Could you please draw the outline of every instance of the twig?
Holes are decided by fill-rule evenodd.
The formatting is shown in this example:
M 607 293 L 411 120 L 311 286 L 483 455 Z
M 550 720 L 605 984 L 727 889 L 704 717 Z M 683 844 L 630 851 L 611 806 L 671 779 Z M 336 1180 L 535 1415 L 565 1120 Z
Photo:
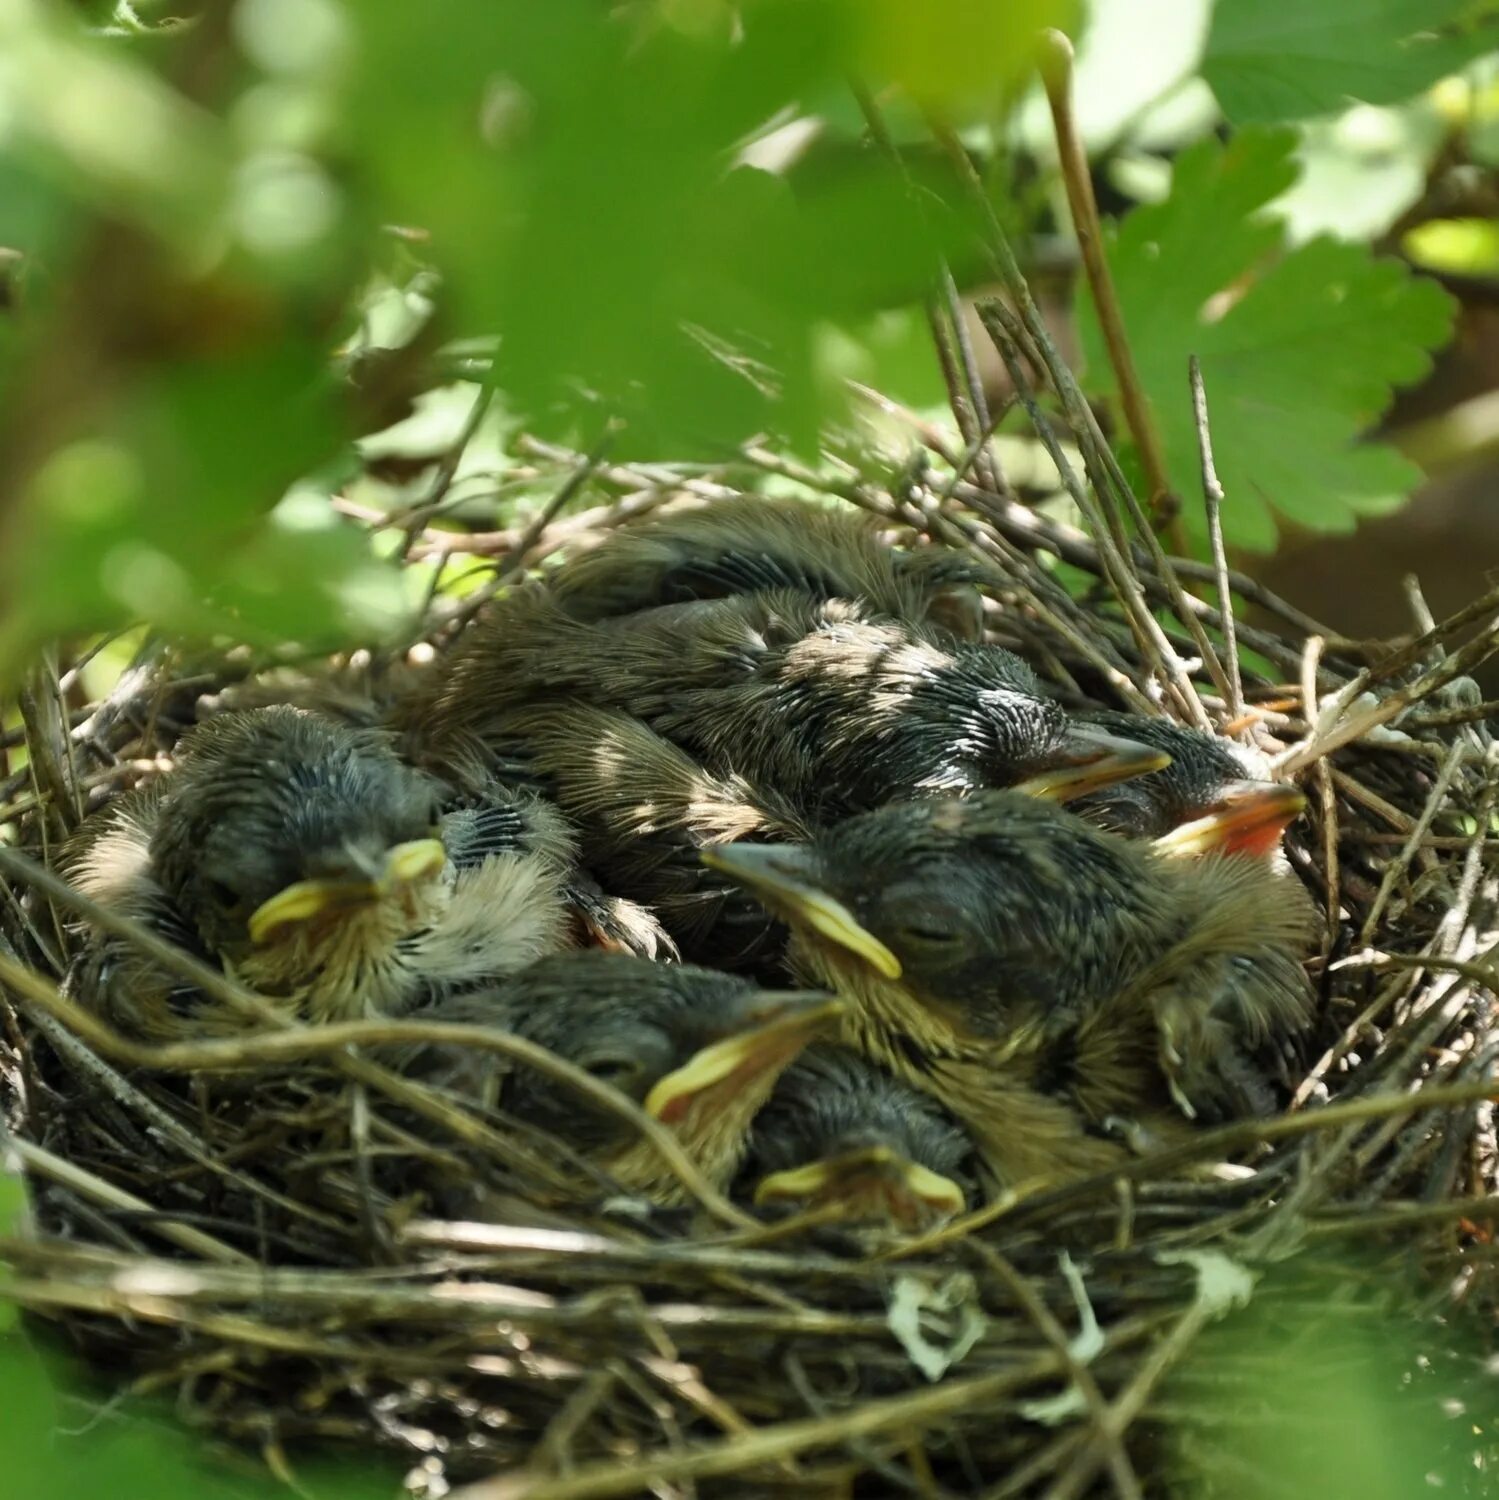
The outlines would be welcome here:
M 253 1258 L 200 1230 L 165 1218 L 151 1204 L 29 1141 L 12 1136 L 8 1146 L 17 1154 L 26 1170 L 52 1181 L 102 1206 L 140 1216 L 146 1225 L 168 1240 L 195 1255 L 223 1264 L 256 1265 Z
M 1030 1318 L 1047 1343 L 1065 1360 L 1067 1377 L 1077 1389 L 1087 1408 L 1093 1431 L 1093 1442 L 1102 1448 L 1111 1473 L 1116 1495 L 1122 1500 L 1143 1500 L 1143 1491 L 1123 1443 L 1124 1428 L 1115 1423 L 1108 1405 L 1090 1369 L 1074 1353 L 1065 1331 L 1031 1286 L 999 1252 L 975 1237 L 967 1242 L 969 1247 L 992 1273 L 996 1275 Z
M 347 1049 L 359 1046 L 461 1045 L 499 1054 L 563 1083 L 593 1104 L 631 1125 L 648 1141 L 696 1200 L 708 1211 L 728 1223 L 741 1226 L 753 1223 L 705 1180 L 672 1133 L 627 1098 L 572 1063 L 516 1035 L 496 1029 L 451 1022 L 399 1020 L 337 1022 L 318 1026 L 293 1026 L 221 1040 L 145 1045 L 124 1037 L 59 993 L 56 988 L 5 954 L 0 954 L 0 979 L 101 1052 L 133 1067 L 180 1072 L 238 1071 L 249 1067 L 282 1065 L 326 1056 L 338 1063 Z M 388 1092 L 383 1075 L 375 1085 Z M 398 1086 L 410 1083 L 391 1075 Z
M 854 1438 L 919 1427 L 945 1416 L 982 1410 L 1006 1395 L 1060 1372 L 1061 1360 L 1049 1351 L 1004 1371 L 945 1383 L 933 1389 L 869 1401 L 843 1414 L 764 1426 L 751 1435 L 691 1446 L 679 1454 L 651 1453 L 642 1458 L 589 1464 L 555 1480 L 516 1474 L 496 1476 L 453 1492 L 452 1500 L 597 1500 L 635 1494 L 663 1481 L 738 1473 L 813 1448 L 829 1447 Z
M 1187 551 L 1180 529 L 1160 441 L 1136 370 L 1103 246 L 1101 225 L 1086 156 L 1073 113 L 1071 94 L 1074 55 L 1069 39 L 1057 30 L 1044 31 L 1041 43 L 1041 72 L 1053 122 L 1061 170 L 1085 272 L 1128 425 L 1151 493 L 1148 500 L 1158 519 L 1169 519 L 1173 527 L 1172 544 L 1177 552 Z
M 496 393 L 496 386 L 492 370 L 483 379 L 459 435 L 440 461 L 427 496 L 408 513 L 402 547 L 402 557 L 409 557 L 414 541 L 429 519 L 439 511 L 455 478 L 464 455 L 483 422 Z
M 619 430 L 618 424 L 610 422 L 596 443 L 587 452 L 528 525 L 512 551 L 502 559 L 496 571 L 496 581 L 501 582 L 521 567 L 526 556 L 559 513 L 578 493 L 603 462 Z
M 1231 719 L 1238 719 L 1244 712 L 1242 680 L 1239 663 L 1234 613 L 1222 524 L 1223 489 L 1216 472 L 1205 389 L 1197 355 L 1189 357 L 1189 375 L 1200 460 L 1202 485 L 1209 541 L 1216 580 L 1228 678 L 1228 706 Z
M 1168 1335 L 1149 1352 L 1134 1378 L 1109 1411 L 1109 1429 L 1122 1433 L 1139 1416 L 1161 1378 L 1184 1354 L 1212 1316 L 1211 1303 L 1199 1297 L 1187 1309 Z M 1071 1465 L 1045 1494 L 1044 1500 L 1073 1500 L 1081 1494 L 1108 1452 L 1100 1452 L 1101 1438 L 1095 1438 L 1074 1457 Z
M 1412 683 L 1396 689 L 1357 714 L 1347 714 L 1346 709 L 1355 699 L 1350 696 L 1324 732 L 1314 728 L 1311 734 L 1277 758 L 1274 764 L 1276 771 L 1293 773 L 1395 719 L 1408 708 L 1471 670 L 1499 650 L 1499 617 L 1455 652 Z
M 1108 524 L 1110 512 L 1096 483 L 1091 496 L 1075 475 L 1048 420 L 1042 412 L 1021 368 L 1011 313 L 1000 303 L 989 302 L 979 305 L 979 318 L 1001 353 L 1019 397 L 1071 497 L 1089 521 L 1106 576 L 1127 617 L 1142 654 L 1153 663 L 1162 686 L 1172 692 L 1182 716 L 1202 729 L 1212 727 L 1181 661 L 1145 601 L 1143 587 L 1132 566 L 1122 529 Z
M 1005 1196 L 944 1226 L 945 1237 L 959 1239 L 1001 1218 L 1021 1218 L 1111 1191 L 1120 1178 L 1135 1180 L 1157 1176 L 1199 1160 L 1219 1160 L 1241 1149 L 1341 1127 L 1353 1123 L 1489 1100 L 1499 1096 L 1499 1081 L 1489 1080 L 1361 1097 L 1269 1119 L 1241 1121 L 1204 1131 L 1187 1141 L 1148 1154 L 1059 1187 L 1017 1197 Z M 930 1240 L 913 1243 L 910 1249 L 926 1248 Z
M 944 263 L 940 274 L 944 304 L 965 384 L 968 402 L 973 416 L 974 430 L 968 440 L 974 448 L 977 471 L 987 482 L 986 487 L 1005 498 L 1013 498 L 999 468 L 990 440 L 995 423 L 989 411 L 987 399 L 964 317 L 962 302 L 950 268 Z
M 1321 822 L 1324 888 L 1327 893 L 1323 926 L 1322 955 L 1324 959 L 1334 950 L 1339 933 L 1341 892 L 1337 796 L 1329 762 L 1324 759 L 1317 762 L 1314 774 L 1318 792 Z M 1324 643 L 1321 637 L 1311 636 L 1305 643 L 1301 684 L 1304 717 L 1309 724 L 1316 720 L 1318 668 Z
M 1405 876 L 1437 814 L 1445 803 L 1451 783 L 1464 763 L 1464 747 L 1460 742 L 1453 745 L 1451 752 L 1440 768 L 1437 777 L 1403 846 L 1385 870 L 1375 897 L 1368 910 L 1358 936 L 1358 945 L 1363 948 L 1369 944 L 1397 883 Z M 1326 765 L 1326 761 L 1320 761 L 1319 768 Z
M 138 1115 L 150 1129 L 158 1132 L 185 1156 L 280 1209 L 335 1233 L 345 1233 L 344 1226 L 337 1220 L 294 1197 L 281 1193 L 253 1176 L 215 1157 L 193 1133 L 138 1089 L 51 1016 L 40 1012 L 33 1017 L 38 1030 L 69 1066 L 85 1073 L 125 1109 Z

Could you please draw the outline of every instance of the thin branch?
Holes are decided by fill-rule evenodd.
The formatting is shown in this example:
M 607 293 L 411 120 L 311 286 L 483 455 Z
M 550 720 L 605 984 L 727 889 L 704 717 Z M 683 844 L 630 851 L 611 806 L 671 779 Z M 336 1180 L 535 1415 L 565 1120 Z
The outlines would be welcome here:
M 1150 491 L 1149 503 L 1158 518 L 1171 518 L 1173 526 L 1172 545 L 1179 553 L 1187 550 L 1180 533 L 1169 478 L 1155 425 L 1134 363 L 1103 246 L 1101 225 L 1085 152 L 1072 107 L 1073 50 L 1066 35 L 1050 29 L 1042 35 L 1041 73 L 1051 112 L 1061 170 L 1084 268 L 1126 417 Z
M 195 1255 L 218 1263 L 256 1265 L 254 1258 L 191 1226 L 174 1222 L 144 1200 L 99 1178 L 85 1169 L 31 1142 L 12 1136 L 7 1143 L 27 1171 L 56 1183 L 99 1205 L 141 1217 L 162 1237 Z
M 187 1073 L 226 1071 L 328 1058 L 336 1064 L 349 1061 L 345 1050 L 360 1046 L 460 1045 L 504 1056 L 560 1082 L 640 1132 L 703 1208 L 728 1223 L 741 1227 L 754 1223 L 725 1199 L 708 1183 L 671 1131 L 646 1114 L 634 1102 L 570 1062 L 518 1036 L 493 1028 L 448 1022 L 397 1020 L 353 1021 L 315 1026 L 294 1026 L 227 1039 L 147 1045 L 126 1038 L 61 994 L 55 987 L 7 955 L 0 953 L 0 980 L 101 1052 L 132 1067 Z M 384 1077 L 359 1079 L 388 1091 Z M 409 1087 L 409 1081 L 389 1074 L 396 1084 Z
M 1193 353 L 1189 360 L 1189 375 L 1201 468 L 1202 485 L 1210 546 L 1215 572 L 1228 678 L 1228 706 L 1231 719 L 1238 719 L 1244 712 L 1242 680 L 1238 656 L 1236 629 L 1222 524 L 1223 488 L 1216 473 L 1205 389 L 1197 356 Z

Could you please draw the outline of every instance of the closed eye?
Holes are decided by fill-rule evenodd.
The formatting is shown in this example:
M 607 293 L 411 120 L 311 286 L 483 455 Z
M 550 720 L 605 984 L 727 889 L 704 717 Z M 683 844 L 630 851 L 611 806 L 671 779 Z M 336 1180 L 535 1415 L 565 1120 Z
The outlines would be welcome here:
M 642 1075 L 643 1065 L 639 1059 L 627 1057 L 603 1057 L 584 1061 L 581 1066 L 589 1075 L 622 1091 L 628 1092 L 631 1086 Z
M 965 933 L 949 928 L 940 928 L 930 924 L 920 923 L 903 923 L 900 928 L 900 937 L 919 946 L 934 947 L 951 947 L 964 941 Z

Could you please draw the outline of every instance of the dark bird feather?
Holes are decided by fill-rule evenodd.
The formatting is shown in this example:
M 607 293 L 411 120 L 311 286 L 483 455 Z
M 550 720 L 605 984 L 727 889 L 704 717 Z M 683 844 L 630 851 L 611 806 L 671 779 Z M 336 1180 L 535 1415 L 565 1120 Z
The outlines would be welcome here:
M 597 546 L 573 556 L 549 576 L 550 589 L 564 610 L 582 621 L 626 616 L 659 606 L 774 590 L 791 590 L 816 600 L 858 600 L 881 615 L 941 626 L 964 639 L 978 639 L 982 625 L 982 605 L 972 564 L 961 554 L 943 547 L 901 551 L 884 544 L 867 518 L 847 510 L 747 495 L 731 502 L 674 512 L 616 530 Z
M 432 995 L 491 980 L 571 942 L 568 884 L 576 859 L 572 833 L 558 814 L 533 794 L 491 786 L 459 795 L 400 761 L 385 733 L 337 724 L 300 709 L 275 707 L 218 716 L 184 736 L 173 771 L 95 814 L 65 853 L 64 866 L 85 893 L 221 966 L 293 1018 L 316 1020 L 398 1012 Z M 121 938 L 91 932 L 73 982 L 77 992 L 138 1033 L 159 1037 L 235 1029 L 244 1019 L 183 986 Z
M 839 1205 L 850 1219 L 873 1221 L 904 1230 L 918 1230 L 964 1209 L 977 1188 L 973 1143 L 932 1096 L 911 1087 L 857 1053 L 836 1046 L 813 1047 L 785 1072 L 754 1124 L 740 1190 L 760 1204 Z
M 711 1182 L 726 1188 L 743 1160 L 751 1121 L 781 1074 L 805 1046 L 836 1019 L 836 1007 L 826 995 L 763 991 L 741 978 L 689 965 L 663 965 L 620 954 L 582 952 L 545 958 L 492 991 L 455 997 L 430 1009 L 431 1018 L 503 1027 L 573 1063 L 674 1128 L 684 1147 Z M 460 1046 L 431 1047 L 411 1064 L 413 1070 L 468 1098 L 491 1104 L 557 1137 L 622 1185 L 661 1202 L 682 1202 L 681 1182 L 628 1123 L 543 1071 Z
M 1311 931 L 1311 906 L 1298 882 L 1259 861 L 1217 857 L 1180 861 L 1092 829 L 1067 811 L 1011 793 L 985 792 L 960 800 L 925 800 L 890 806 L 824 830 L 806 847 L 736 845 L 709 854 L 792 923 L 798 970 L 851 1000 L 844 1039 L 941 1101 L 964 1121 L 1000 1180 L 1070 1175 L 1106 1166 L 1117 1150 L 1102 1134 L 1115 1120 L 1151 1120 L 1168 1129 L 1173 1114 L 1210 1118 L 1261 1110 L 1272 1088 L 1260 1071 L 1263 1050 L 1299 1033 L 1311 1017 L 1311 990 L 1298 962 Z

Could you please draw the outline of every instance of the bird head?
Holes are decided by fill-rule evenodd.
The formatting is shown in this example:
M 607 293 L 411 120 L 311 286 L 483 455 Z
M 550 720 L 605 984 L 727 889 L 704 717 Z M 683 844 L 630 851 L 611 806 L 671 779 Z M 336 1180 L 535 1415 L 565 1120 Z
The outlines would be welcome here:
M 358 964 L 359 934 L 401 936 L 427 924 L 440 901 L 446 854 L 436 832 L 438 810 L 434 785 L 398 759 L 382 736 L 330 722 L 303 710 L 277 707 L 224 715 L 197 728 L 183 742 L 151 853 L 162 882 L 210 951 L 231 962 L 284 970 L 277 977 L 294 988 L 297 968 L 313 973 L 336 953 L 342 963 Z
M 704 861 L 743 884 L 794 928 L 798 951 L 820 981 L 853 999 L 855 1013 L 874 1016 L 927 1053 L 1005 1044 L 1067 1024 L 1144 967 L 1191 914 L 1178 911 L 1177 891 L 1150 850 L 1097 832 L 1059 807 L 1013 792 L 984 792 L 960 799 L 926 799 L 891 805 L 835 824 L 807 845 L 731 844 L 704 851 Z
M 757 1207 L 836 1208 L 841 1219 L 915 1233 L 958 1213 L 966 1207 L 970 1142 L 930 1096 L 921 1094 L 850 1051 L 815 1047 L 787 1071 L 755 1124 L 750 1165 Z
M 882 1224 L 905 1233 L 918 1233 L 962 1212 L 967 1202 L 965 1190 L 952 1179 L 933 1171 L 884 1140 L 856 1141 L 831 1146 L 826 1153 L 805 1163 L 762 1176 L 753 1195 L 757 1208 L 785 1207 L 809 1209 L 836 1206 L 838 1217 L 852 1222 Z
M 1161 840 L 1161 852 L 1184 854 L 1223 852 L 1267 859 L 1277 852 L 1284 829 L 1305 809 L 1305 798 L 1291 786 L 1257 777 L 1250 754 L 1226 740 L 1161 719 L 1099 711 L 1083 720 L 1108 733 L 1121 735 L 1168 753 L 1171 762 L 1164 768 L 1092 793 L 1073 803 L 1073 811 L 1094 825 L 1128 837 Z
M 855 753 L 847 758 L 859 786 L 858 806 L 875 806 L 914 791 L 955 794 L 1016 785 L 1034 796 L 1062 803 L 1167 766 L 1169 752 L 1074 717 L 1043 691 L 1030 667 L 1016 655 L 996 646 L 971 643 L 942 644 L 888 627 L 849 625 L 844 632 L 863 652 L 863 691 L 852 693 L 847 675 L 838 683 L 845 699 L 844 711 L 828 728 Z
M 554 956 L 534 965 L 506 986 L 505 996 L 514 1029 L 624 1094 L 677 1134 L 687 1152 L 710 1177 L 727 1181 L 743 1153 L 751 1120 L 788 1064 L 841 1016 L 842 1005 L 823 992 L 763 992 L 744 979 L 688 965 L 660 964 L 623 955 L 595 951 Z M 507 1110 L 553 1132 L 630 1187 L 652 1195 L 675 1184 L 652 1147 L 635 1135 L 624 1121 L 535 1070 L 522 1068 L 508 1081 L 502 1099 Z

